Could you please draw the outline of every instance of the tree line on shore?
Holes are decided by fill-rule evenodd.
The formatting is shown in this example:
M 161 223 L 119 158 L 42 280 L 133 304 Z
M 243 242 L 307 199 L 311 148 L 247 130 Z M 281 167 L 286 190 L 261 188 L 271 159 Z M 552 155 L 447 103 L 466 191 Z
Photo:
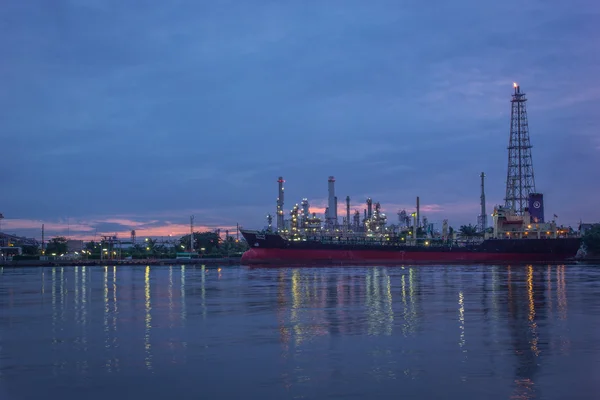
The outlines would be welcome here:
M 178 253 L 185 253 L 190 251 L 190 233 L 177 239 L 167 240 L 161 240 L 150 238 L 140 239 L 134 243 L 129 242 L 123 243 L 116 240 L 105 240 L 84 242 L 83 250 L 76 252 L 90 258 L 113 258 L 117 257 L 148 258 L 175 258 Z M 232 236 L 228 236 L 224 239 L 215 232 L 194 232 L 193 238 L 194 252 L 207 257 L 231 257 L 240 255 L 249 247 L 244 240 L 238 240 Z M 66 237 L 58 236 L 50 239 L 44 246 L 43 254 L 59 256 L 69 253 Z M 37 256 L 42 255 L 42 249 L 37 246 L 22 246 L 23 255 Z
M 600 255 L 600 223 L 594 226 L 583 235 L 582 240 L 583 243 L 587 252 L 593 255 Z

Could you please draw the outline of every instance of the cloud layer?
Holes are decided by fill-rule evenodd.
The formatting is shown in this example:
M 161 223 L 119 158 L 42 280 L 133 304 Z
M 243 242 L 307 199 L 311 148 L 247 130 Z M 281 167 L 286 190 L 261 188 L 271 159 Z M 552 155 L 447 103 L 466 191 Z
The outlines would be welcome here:
M 500 204 L 504 195 L 512 81 L 518 81 L 528 96 L 530 127 L 537 189 L 545 194 L 548 213 L 557 213 L 563 223 L 600 219 L 595 199 L 599 198 L 600 145 L 599 126 L 600 84 L 596 73 L 600 65 L 600 5 L 587 1 L 508 1 L 492 4 L 471 0 L 455 2 L 380 1 L 226 2 L 145 2 L 135 5 L 114 1 L 67 1 L 57 2 L 8 0 L 0 12 L 0 48 L 4 57 L 0 69 L 0 111 L 3 172 L 0 209 L 4 214 L 3 229 L 29 229 L 31 222 L 64 225 L 64 220 L 81 221 L 81 232 L 113 229 L 105 221 L 120 220 L 123 233 L 139 224 L 155 224 L 156 229 L 183 229 L 191 212 L 202 226 L 264 226 L 264 215 L 274 211 L 277 175 L 286 177 L 286 209 L 306 196 L 316 204 L 326 198 L 326 176 L 336 175 L 339 199 L 349 195 L 362 203 L 367 196 L 381 202 L 388 215 L 395 215 L 397 205 L 412 205 L 417 194 L 425 204 L 439 204 L 442 216 L 461 223 L 476 222 L 480 171 L 486 171 L 489 201 Z

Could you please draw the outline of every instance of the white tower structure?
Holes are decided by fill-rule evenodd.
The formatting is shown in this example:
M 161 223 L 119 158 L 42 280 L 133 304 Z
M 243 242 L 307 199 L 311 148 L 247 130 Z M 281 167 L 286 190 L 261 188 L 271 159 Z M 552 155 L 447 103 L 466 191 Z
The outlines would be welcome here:
M 333 228 L 338 225 L 337 212 L 337 198 L 335 195 L 335 180 L 334 176 L 329 176 L 328 181 L 328 207 L 327 211 L 326 220 L 328 227 Z

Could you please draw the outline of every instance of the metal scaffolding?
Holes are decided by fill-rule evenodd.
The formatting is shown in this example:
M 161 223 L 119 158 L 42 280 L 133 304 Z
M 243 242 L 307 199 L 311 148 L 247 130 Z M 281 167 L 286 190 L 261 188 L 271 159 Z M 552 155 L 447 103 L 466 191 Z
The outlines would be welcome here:
M 510 137 L 508 149 L 508 166 L 506 188 L 505 207 L 514 210 L 517 215 L 523 215 L 524 209 L 528 207 L 528 199 L 530 193 L 536 193 L 531 151 L 531 145 L 529 135 L 525 93 L 522 93 L 518 84 L 514 82 L 514 91 L 511 102 L 512 103 Z

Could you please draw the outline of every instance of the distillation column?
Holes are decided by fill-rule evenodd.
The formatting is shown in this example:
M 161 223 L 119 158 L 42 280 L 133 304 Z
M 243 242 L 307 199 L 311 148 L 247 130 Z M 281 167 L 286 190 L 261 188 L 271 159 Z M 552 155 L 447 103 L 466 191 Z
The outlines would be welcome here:
M 326 217 L 327 225 L 332 228 L 338 225 L 337 218 L 337 199 L 335 195 L 335 180 L 334 176 L 329 176 L 328 181 L 328 208 Z
M 285 228 L 284 221 L 284 213 L 283 209 L 284 205 L 284 187 L 283 185 L 285 181 L 281 175 L 278 179 L 278 187 L 277 210 L 277 230 L 282 232 Z

